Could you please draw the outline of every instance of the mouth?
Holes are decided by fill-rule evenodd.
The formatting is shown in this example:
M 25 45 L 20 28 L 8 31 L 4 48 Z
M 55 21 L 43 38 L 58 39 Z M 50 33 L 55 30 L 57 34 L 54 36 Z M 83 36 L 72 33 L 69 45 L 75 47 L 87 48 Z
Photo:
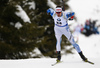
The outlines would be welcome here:
M 61 12 L 56 12 L 56 14 L 61 14 Z

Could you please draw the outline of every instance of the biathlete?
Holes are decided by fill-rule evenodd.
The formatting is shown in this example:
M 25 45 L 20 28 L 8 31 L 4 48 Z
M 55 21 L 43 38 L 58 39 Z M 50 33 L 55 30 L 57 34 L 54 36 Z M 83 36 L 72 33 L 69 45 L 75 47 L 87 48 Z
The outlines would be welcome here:
M 62 35 L 65 35 L 68 39 L 70 42 L 74 47 L 75 48 L 82 59 L 82 60 L 86 62 L 87 61 L 89 61 L 87 59 L 83 54 L 78 44 L 75 43 L 77 42 L 75 42 L 73 37 L 70 31 L 68 24 L 68 22 L 67 22 L 69 18 L 73 18 L 73 17 L 75 13 L 73 12 L 69 12 L 67 13 L 63 11 L 62 10 L 61 6 L 57 6 L 55 10 L 55 11 L 51 8 L 50 7 L 47 11 L 47 13 L 51 13 L 49 14 L 53 17 L 55 25 L 54 27 L 55 35 L 57 42 L 56 46 L 57 56 L 57 60 L 55 61 L 60 62 L 61 58 L 61 39 Z

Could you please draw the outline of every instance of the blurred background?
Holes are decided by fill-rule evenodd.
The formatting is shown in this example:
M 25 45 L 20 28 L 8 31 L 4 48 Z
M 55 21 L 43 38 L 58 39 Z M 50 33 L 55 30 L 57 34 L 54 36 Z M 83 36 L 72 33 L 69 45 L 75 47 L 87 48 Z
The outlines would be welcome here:
M 100 45 L 100 38 L 99 40 L 100 34 L 99 36 L 100 28 L 100 4 L 99 6 L 100 1 L 98 0 L 64 0 L 64 3 L 62 3 L 62 0 L 0 0 L 0 59 L 20 59 L 35 58 L 48 57 L 55 58 L 56 56 L 56 40 L 54 34 L 54 24 L 53 20 L 51 16 L 46 13 L 48 12 L 46 12 L 48 8 L 53 8 L 53 10 L 56 6 L 57 5 L 64 5 L 66 13 L 67 12 L 71 12 L 71 11 L 75 12 L 75 15 L 74 20 L 67 21 L 70 27 L 72 33 L 75 38 L 75 40 L 83 49 L 84 50 L 89 48 L 91 49 L 89 53 L 92 51 L 96 54 L 92 54 L 93 55 L 98 54 L 96 55 L 100 56 L 100 49 L 99 51 Z M 62 44 L 61 42 L 62 48 L 62 54 L 74 54 L 75 52 L 73 46 L 70 44 L 65 36 L 62 36 Z M 87 42 L 92 42 L 91 44 Z M 88 54 L 87 52 L 86 54 Z M 81 46 L 82 45 L 84 46 Z M 88 45 L 90 46 L 87 46 Z M 95 52 L 96 50 L 96 53 Z

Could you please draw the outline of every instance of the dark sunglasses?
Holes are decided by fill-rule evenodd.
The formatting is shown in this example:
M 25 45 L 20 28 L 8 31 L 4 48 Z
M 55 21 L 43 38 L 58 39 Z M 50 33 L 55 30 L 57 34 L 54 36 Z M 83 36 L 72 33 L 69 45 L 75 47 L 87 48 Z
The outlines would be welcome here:
M 60 14 L 62 12 L 57 12 L 55 13 Z

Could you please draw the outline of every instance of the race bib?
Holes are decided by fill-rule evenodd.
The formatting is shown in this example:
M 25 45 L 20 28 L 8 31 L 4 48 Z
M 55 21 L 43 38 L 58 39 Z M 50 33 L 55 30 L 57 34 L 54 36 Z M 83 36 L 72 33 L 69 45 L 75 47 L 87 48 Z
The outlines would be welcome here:
M 62 24 L 61 19 L 59 17 L 56 22 L 56 25 L 61 26 Z

